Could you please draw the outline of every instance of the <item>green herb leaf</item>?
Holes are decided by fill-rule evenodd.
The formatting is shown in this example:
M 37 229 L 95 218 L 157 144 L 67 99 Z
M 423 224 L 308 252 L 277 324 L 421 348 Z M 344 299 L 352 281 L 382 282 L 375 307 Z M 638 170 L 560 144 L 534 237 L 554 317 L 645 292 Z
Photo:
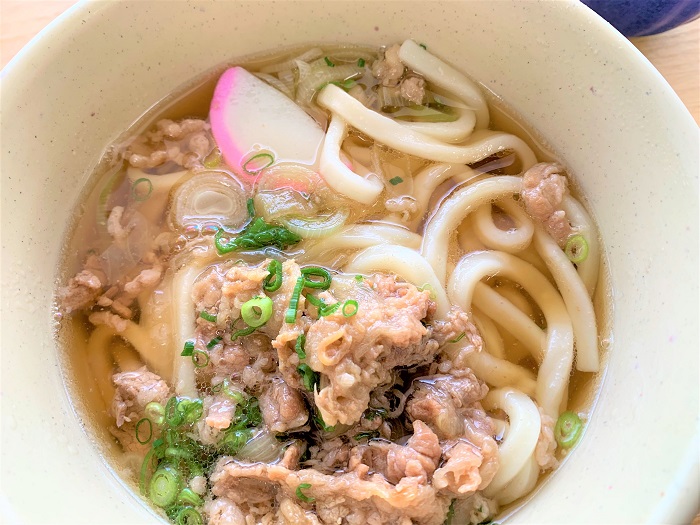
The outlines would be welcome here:
M 293 233 L 283 226 L 268 224 L 262 217 L 254 218 L 239 234 L 228 232 L 222 228 L 217 231 L 214 240 L 217 251 L 221 255 L 234 251 L 249 250 L 254 250 L 269 246 L 274 246 L 280 249 L 285 249 L 301 241 L 301 237 Z M 223 240 L 224 236 L 229 238 L 228 243 Z

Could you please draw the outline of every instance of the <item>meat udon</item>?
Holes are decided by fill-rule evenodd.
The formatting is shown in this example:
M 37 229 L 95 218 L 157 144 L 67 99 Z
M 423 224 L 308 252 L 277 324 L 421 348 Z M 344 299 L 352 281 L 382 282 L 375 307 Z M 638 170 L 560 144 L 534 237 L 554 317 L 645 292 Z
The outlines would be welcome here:
M 555 468 L 580 436 L 587 414 L 567 409 L 577 385 L 600 369 L 599 324 L 592 298 L 598 286 L 601 255 L 596 228 L 584 206 L 571 194 L 567 172 L 559 162 L 541 162 L 525 137 L 488 128 L 493 118 L 481 88 L 421 44 L 409 40 L 380 49 L 357 46 L 308 47 L 222 69 L 206 86 L 206 111 L 181 110 L 179 118 L 149 117 L 108 153 L 76 227 L 67 263 L 78 269 L 57 292 L 57 305 L 80 336 L 66 349 L 84 359 L 90 373 L 81 388 L 118 447 L 117 459 L 145 498 L 177 524 L 403 524 L 484 523 L 533 490 L 542 475 Z

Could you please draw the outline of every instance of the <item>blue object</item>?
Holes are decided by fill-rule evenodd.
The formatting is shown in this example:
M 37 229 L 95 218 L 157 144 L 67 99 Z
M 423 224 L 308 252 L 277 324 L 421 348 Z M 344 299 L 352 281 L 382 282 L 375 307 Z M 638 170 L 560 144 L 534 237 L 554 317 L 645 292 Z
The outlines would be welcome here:
M 624 35 L 628 37 L 639 36 L 645 36 L 663 32 L 683 24 L 697 17 L 700 13 L 700 0 L 581 0 L 606 20 Z

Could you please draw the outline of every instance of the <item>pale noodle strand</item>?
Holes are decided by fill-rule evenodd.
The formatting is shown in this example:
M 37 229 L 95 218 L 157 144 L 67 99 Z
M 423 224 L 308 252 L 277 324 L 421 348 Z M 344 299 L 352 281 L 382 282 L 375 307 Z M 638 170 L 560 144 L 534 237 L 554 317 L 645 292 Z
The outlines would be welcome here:
M 151 332 L 140 325 L 128 320 L 126 329 L 119 334 L 134 347 L 148 367 L 152 371 L 169 383 L 172 376 L 172 353 L 162 352 L 160 346 L 155 342 Z
M 572 263 L 552 238 L 542 230 L 538 228 L 535 234 L 535 246 L 550 270 L 556 282 L 567 308 L 573 327 L 576 350 L 576 368 L 581 371 L 588 372 L 597 372 L 599 368 L 599 359 L 596 320 L 592 302 L 584 284 Z
M 476 116 L 474 111 L 470 109 L 460 108 L 451 108 L 457 115 L 457 119 L 451 122 L 400 122 L 404 127 L 433 138 L 448 143 L 456 143 L 461 142 L 468 138 L 474 129 L 476 121 Z
M 498 199 L 511 196 L 520 192 L 522 183 L 521 177 L 511 176 L 496 176 L 473 184 L 457 190 L 445 200 L 436 213 L 427 222 L 424 233 L 421 254 L 429 261 L 441 283 L 446 281 L 448 248 L 451 235 L 458 227 L 465 217 L 482 205 Z
M 502 359 L 506 358 L 504 343 L 496 325 L 492 320 L 476 307 L 473 307 L 471 312 L 473 320 L 482 338 L 484 350 L 493 356 Z
M 194 283 L 204 267 L 204 261 L 198 261 L 179 270 L 173 277 L 172 283 L 173 309 L 173 316 L 175 329 L 174 338 L 175 348 L 181 349 L 188 340 L 194 339 L 194 333 L 196 326 L 195 307 L 191 293 Z M 173 387 L 178 395 L 190 397 L 197 397 L 194 362 L 191 358 L 184 358 L 180 356 L 180 352 L 174 352 L 174 360 L 170 362 L 173 369 Z
M 130 372 L 135 371 L 142 367 L 143 363 L 136 351 L 124 341 L 120 338 L 112 343 L 112 354 L 119 369 L 123 372 Z
M 90 372 L 97 385 L 100 396 L 107 411 L 111 407 L 115 392 L 115 388 L 112 381 L 113 371 L 113 364 L 110 358 L 111 354 L 108 350 L 111 339 L 116 335 L 113 329 L 105 325 L 98 325 L 90 335 L 87 346 L 88 363 Z
M 553 285 L 532 266 L 512 255 L 503 252 L 491 251 L 468 254 L 460 260 L 450 278 L 448 287 L 449 297 L 466 311 L 470 309 L 473 290 L 482 278 L 497 274 L 516 282 L 528 293 L 543 312 L 547 325 L 544 354 L 538 374 L 536 399 L 547 415 L 556 419 L 563 401 L 573 362 L 573 328 L 563 300 Z
M 488 107 L 481 89 L 467 77 L 448 64 L 432 54 L 412 40 L 405 40 L 399 50 L 399 58 L 401 62 L 436 86 L 456 95 L 464 103 L 476 113 L 476 128 L 487 128 L 490 120 Z
M 477 209 L 473 215 L 473 225 L 475 233 L 481 242 L 490 249 L 498 250 L 510 253 L 518 253 L 530 245 L 534 231 L 534 225 L 532 220 L 522 208 L 512 199 L 501 199 L 494 204 L 507 213 L 515 223 L 515 228 L 504 230 L 498 227 L 494 222 L 491 203 L 484 204 Z
M 479 352 L 473 352 L 465 358 L 465 362 L 479 378 L 485 381 L 488 385 L 496 387 L 514 387 L 531 397 L 535 396 L 537 384 L 534 373 L 505 359 L 493 355 L 483 350 Z
M 539 478 L 540 468 L 533 454 L 526 463 L 524 467 L 516 475 L 504 488 L 494 496 L 499 505 L 504 506 L 524 496 L 532 491 L 536 485 Z
M 492 389 L 487 395 L 482 402 L 485 409 L 490 410 L 501 409 L 507 414 L 510 424 L 502 442 L 499 447 L 499 468 L 494 478 L 484 491 L 486 497 L 493 497 L 519 474 L 535 451 L 541 428 L 541 420 L 539 410 L 533 401 L 525 394 L 513 388 Z
M 411 229 L 415 230 L 423 219 L 429 205 L 431 197 L 437 188 L 444 182 L 452 178 L 458 183 L 463 183 L 479 175 L 475 171 L 465 165 L 441 163 L 429 166 L 420 171 L 414 178 L 414 187 L 413 196 L 415 199 L 417 210 L 413 219 L 407 224 Z
M 345 165 L 340 158 L 340 147 L 347 134 L 347 125 L 343 118 L 333 114 L 321 151 L 319 171 L 328 185 L 333 189 L 351 199 L 367 205 L 373 204 L 381 193 L 384 187 L 382 183 L 376 178 L 363 178 Z
M 435 295 L 435 300 L 437 304 L 437 317 L 445 318 L 450 308 L 450 304 L 443 286 L 436 277 L 430 265 L 417 251 L 402 246 L 386 244 L 370 247 L 357 254 L 344 268 L 345 273 L 363 273 L 367 274 L 378 271 L 397 275 L 418 287 L 429 285 Z
M 502 327 L 525 346 L 539 364 L 543 358 L 543 350 L 546 344 L 546 336 L 542 329 L 525 313 L 506 298 L 483 282 L 477 282 L 474 288 L 473 297 L 473 303 L 491 319 Z
M 487 250 L 487 247 L 483 245 L 474 232 L 472 217 L 470 214 L 462 220 L 457 229 L 457 242 L 463 253 L 467 253 L 477 251 Z
M 393 119 L 384 116 L 368 108 L 356 99 L 337 86 L 329 84 L 320 91 L 317 100 L 318 104 L 333 113 L 333 120 L 339 115 L 346 122 L 377 141 L 399 151 L 433 161 L 466 164 L 473 163 L 502 151 L 511 150 L 517 153 L 523 165 L 523 171 L 536 164 L 536 156 L 523 140 L 511 134 L 484 130 L 474 134 L 469 144 L 459 145 L 448 144 L 407 128 Z
M 588 244 L 588 255 L 585 260 L 577 264 L 577 270 L 581 279 L 584 283 L 590 297 L 592 297 L 597 283 L 599 271 L 600 259 L 600 245 L 596 229 L 590 216 L 580 202 L 572 197 L 567 195 L 564 199 L 563 204 L 563 208 L 570 222 L 577 233 L 583 236 Z
M 337 256 L 339 252 L 362 249 L 381 244 L 394 244 L 417 250 L 420 246 L 421 236 L 398 226 L 376 223 L 378 224 L 364 224 L 345 227 L 336 234 L 320 240 L 304 250 L 297 258 L 300 261 L 317 261 L 322 265 L 329 255 Z
M 496 291 L 525 314 L 534 320 L 534 311 L 532 305 L 523 294 L 521 290 L 515 285 L 509 282 L 498 284 Z

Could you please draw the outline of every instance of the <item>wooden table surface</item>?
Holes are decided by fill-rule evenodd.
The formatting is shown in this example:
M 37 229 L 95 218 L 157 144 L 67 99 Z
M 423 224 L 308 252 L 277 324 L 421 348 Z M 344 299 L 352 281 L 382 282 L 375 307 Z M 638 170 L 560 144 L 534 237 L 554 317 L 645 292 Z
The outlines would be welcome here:
M 632 42 L 657 68 L 677 93 L 698 123 L 700 123 L 700 18 L 692 22 L 662 34 L 646 37 L 633 38 Z M 4 66 L 33 37 L 50 22 L 76 2 L 75 0 L 0 0 L 0 66 Z

